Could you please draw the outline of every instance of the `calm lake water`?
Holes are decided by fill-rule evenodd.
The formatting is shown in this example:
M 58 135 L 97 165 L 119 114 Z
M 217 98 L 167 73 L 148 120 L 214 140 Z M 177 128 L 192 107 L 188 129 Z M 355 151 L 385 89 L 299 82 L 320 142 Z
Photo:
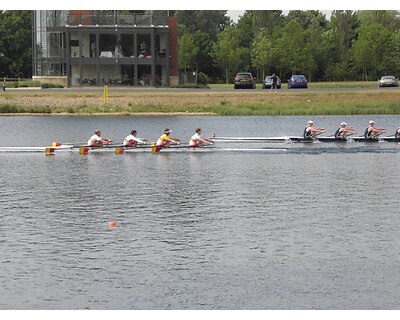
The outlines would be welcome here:
M 269 144 L 264 146 L 290 149 L 286 154 L 237 153 L 101 154 L 80 155 L 68 153 L 47 157 L 42 154 L 0 154 L 0 218 L 0 240 L 2 251 L 0 266 L 0 309 L 115 309 L 132 310 L 155 309 L 259 309 L 398 309 L 400 292 L 400 221 L 398 193 L 400 146 L 396 144 L 366 145 L 362 143 L 350 146 L 287 144 Z M 141 136 L 155 141 L 166 127 L 173 129 L 173 136 L 187 141 L 196 127 L 203 127 L 203 135 L 269 136 L 300 135 L 309 117 L 170 117 L 0 117 L 1 146 L 43 146 L 55 141 L 70 142 L 86 141 L 95 129 L 101 129 L 104 136 L 120 142 L 132 129 L 137 129 Z M 328 135 L 334 133 L 338 122 L 346 121 L 362 133 L 371 116 L 313 118 L 315 125 L 325 127 Z M 390 134 L 400 125 L 400 116 L 373 116 L 377 126 L 387 128 Z M 117 228 L 109 229 L 108 221 L 117 221 Z

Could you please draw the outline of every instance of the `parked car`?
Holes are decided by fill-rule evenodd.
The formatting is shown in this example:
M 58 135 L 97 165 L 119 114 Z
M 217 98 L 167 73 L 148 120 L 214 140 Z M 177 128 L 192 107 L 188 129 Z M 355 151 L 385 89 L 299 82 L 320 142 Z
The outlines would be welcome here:
M 237 73 L 237 74 L 234 79 L 234 89 L 245 88 L 256 89 L 256 81 L 255 83 L 256 78 L 250 73 L 246 72 L 240 72 L 242 73 Z
M 262 84 L 262 88 L 265 89 L 271 89 L 272 85 L 272 76 L 267 76 L 263 82 Z M 277 79 L 277 89 L 281 89 L 281 81 L 279 77 L 277 76 L 276 75 Z
M 303 75 L 292 75 L 290 79 L 288 81 L 288 89 L 295 88 L 308 88 L 308 82 L 305 76 Z
M 397 79 L 393 76 L 383 76 L 379 79 L 378 80 L 378 87 L 398 87 L 398 79 Z

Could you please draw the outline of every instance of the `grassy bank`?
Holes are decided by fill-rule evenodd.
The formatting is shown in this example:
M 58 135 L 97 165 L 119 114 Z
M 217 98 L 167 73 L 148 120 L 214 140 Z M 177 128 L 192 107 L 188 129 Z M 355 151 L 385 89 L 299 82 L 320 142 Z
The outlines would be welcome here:
M 5 114 L 36 113 L 41 114 L 119 114 L 123 115 L 157 113 L 179 113 L 190 114 L 201 113 L 223 115 L 346 115 L 369 114 L 400 114 L 400 90 L 337 91 L 333 92 L 315 92 L 304 90 L 281 90 L 275 93 L 263 90 L 243 90 L 228 92 L 211 91 L 207 92 L 128 92 L 110 93 L 107 105 L 104 105 L 102 92 L 80 92 L 76 93 L 44 91 L 40 90 L 36 92 L 3 92 L 0 96 L 0 113 Z

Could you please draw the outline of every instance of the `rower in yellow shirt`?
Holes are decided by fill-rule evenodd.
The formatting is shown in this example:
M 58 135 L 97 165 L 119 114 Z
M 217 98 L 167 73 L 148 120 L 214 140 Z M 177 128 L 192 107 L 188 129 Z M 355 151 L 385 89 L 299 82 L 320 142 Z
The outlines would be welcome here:
M 159 147 L 169 147 L 171 143 L 171 142 L 179 145 L 179 139 L 171 138 L 170 135 L 172 131 L 168 128 L 167 127 L 164 131 L 164 133 L 157 141 L 156 146 Z

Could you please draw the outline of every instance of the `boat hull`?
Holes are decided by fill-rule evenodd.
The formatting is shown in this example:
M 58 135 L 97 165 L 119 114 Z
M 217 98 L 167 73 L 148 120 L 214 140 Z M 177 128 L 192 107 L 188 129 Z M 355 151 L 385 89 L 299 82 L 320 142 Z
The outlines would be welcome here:
M 219 137 L 211 138 L 214 142 L 219 143 L 256 143 L 277 142 L 281 143 L 285 142 L 306 143 L 324 142 L 336 143 L 359 142 L 371 143 L 386 142 L 400 142 L 400 138 L 390 137 L 380 137 L 376 139 L 367 139 L 364 137 L 350 137 L 346 139 L 341 139 L 333 137 L 317 137 L 313 139 L 307 138 L 300 136 L 285 136 L 281 137 Z

